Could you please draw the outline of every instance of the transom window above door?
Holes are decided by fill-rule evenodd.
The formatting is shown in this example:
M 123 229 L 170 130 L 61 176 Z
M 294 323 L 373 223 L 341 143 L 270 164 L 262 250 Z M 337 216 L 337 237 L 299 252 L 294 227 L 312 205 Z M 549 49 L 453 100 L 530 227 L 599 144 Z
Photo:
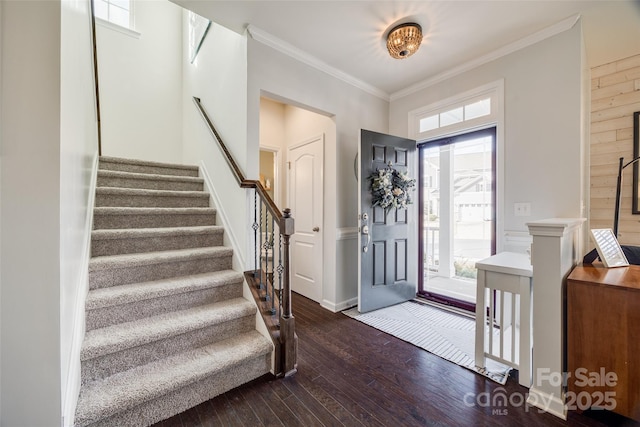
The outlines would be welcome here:
M 447 99 L 442 100 L 409 112 L 409 137 L 418 141 L 425 141 L 440 138 L 445 135 L 454 135 L 467 132 L 472 130 L 485 128 L 490 125 L 500 123 L 503 111 L 502 105 L 503 95 L 503 81 L 497 81 Z
M 485 98 L 452 108 L 442 112 L 419 119 L 419 132 L 421 133 L 463 122 L 482 117 L 487 116 L 491 114 L 491 96 Z

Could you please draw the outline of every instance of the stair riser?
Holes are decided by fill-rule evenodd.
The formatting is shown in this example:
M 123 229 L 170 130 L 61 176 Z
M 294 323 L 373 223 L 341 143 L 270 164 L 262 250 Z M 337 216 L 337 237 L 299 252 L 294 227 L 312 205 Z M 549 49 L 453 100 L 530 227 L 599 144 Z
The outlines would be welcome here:
M 92 239 L 91 248 L 91 256 L 99 256 L 149 252 L 164 250 L 172 250 L 213 246 L 221 246 L 223 243 L 223 235 L 219 232 L 212 233 L 192 234 L 187 234 L 175 236 L 150 237 L 112 239 Z
M 190 169 L 176 168 L 148 165 L 141 165 L 100 161 L 99 169 L 104 170 L 108 170 L 128 172 L 154 174 L 165 175 L 198 177 L 198 169 Z
M 225 322 L 182 334 L 159 341 L 147 344 L 88 360 L 82 361 L 81 369 L 83 385 L 91 381 L 102 379 L 108 376 L 176 354 L 190 349 L 194 349 L 218 342 L 255 329 L 255 315 L 249 315 L 235 319 L 231 319 Z
M 270 353 L 265 356 L 260 356 L 230 368 L 224 373 L 216 374 L 143 404 L 99 421 L 90 425 L 84 424 L 79 420 L 78 427 L 139 427 L 148 426 L 189 409 L 263 375 L 270 371 Z
M 86 311 L 86 327 L 87 331 L 112 325 L 140 319 L 173 311 L 182 310 L 234 298 L 242 297 L 242 282 L 241 282 L 173 295 L 114 306 Z
M 96 197 L 95 207 L 209 207 L 209 196 L 206 194 L 196 197 L 174 196 L 166 196 L 160 197 L 151 195 L 105 194 L 98 193 Z
M 108 187 L 129 188 L 146 189 L 180 191 L 203 191 L 203 183 L 199 182 L 187 182 L 149 179 L 137 179 L 109 177 L 102 177 L 98 176 L 97 183 L 97 187 Z
M 159 215 L 102 215 L 98 214 L 94 215 L 94 229 L 117 229 L 140 228 L 157 228 L 191 226 L 204 226 L 216 224 L 216 215 L 215 214 L 181 214 Z
M 231 269 L 232 259 L 231 255 L 226 256 L 222 256 L 200 259 L 188 260 L 158 264 L 106 269 L 89 272 L 89 283 L 90 289 L 95 289 L 126 284 L 156 280 L 222 270 Z

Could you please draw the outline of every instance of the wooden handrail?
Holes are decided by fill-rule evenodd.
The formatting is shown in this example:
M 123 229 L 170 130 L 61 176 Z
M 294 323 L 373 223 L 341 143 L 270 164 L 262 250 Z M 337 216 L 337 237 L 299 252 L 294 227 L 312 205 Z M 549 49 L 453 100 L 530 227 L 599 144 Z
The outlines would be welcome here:
M 94 0 L 90 1 L 91 26 L 92 36 L 91 36 L 93 60 L 94 76 L 95 87 L 96 105 L 97 136 L 98 140 L 98 155 L 101 156 L 102 154 L 101 127 L 101 121 L 100 102 L 99 91 L 98 68 L 97 52 L 96 31 L 96 24 Z
M 273 217 L 278 219 L 279 226 L 284 226 L 280 220 L 284 218 L 282 213 L 259 180 L 250 180 L 246 179 L 244 174 L 235 160 L 210 119 L 204 107 L 201 102 L 200 98 L 194 97 L 192 98 L 197 107 L 209 130 L 216 140 L 224 155 L 224 157 L 232 172 L 237 182 L 241 188 L 251 188 L 256 190 L 264 201 L 269 212 Z
M 193 97 L 194 103 L 218 145 L 239 186 L 246 189 L 254 189 L 256 195 L 260 197 L 262 203 L 278 226 L 279 232 L 282 237 L 283 252 L 282 257 L 282 289 L 279 297 L 282 304 L 279 321 L 279 335 L 273 337 L 277 344 L 276 357 L 276 376 L 289 376 L 297 371 L 297 337 L 295 333 L 295 321 L 292 311 L 289 267 L 290 253 L 290 238 L 294 233 L 294 222 L 290 209 L 280 210 L 259 180 L 248 180 L 235 160 L 213 124 L 199 98 Z M 263 267 L 256 266 L 256 274 Z M 275 284 L 271 283 L 272 289 Z M 257 233 L 257 228 L 253 231 Z

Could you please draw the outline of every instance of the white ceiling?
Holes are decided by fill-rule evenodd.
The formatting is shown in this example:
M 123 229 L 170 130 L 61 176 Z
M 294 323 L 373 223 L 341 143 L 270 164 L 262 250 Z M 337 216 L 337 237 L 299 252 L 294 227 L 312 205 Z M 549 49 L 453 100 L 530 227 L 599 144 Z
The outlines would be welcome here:
M 637 0 L 609 0 L 592 1 L 576 0 L 524 0 L 490 1 L 484 0 L 464 1 L 460 0 L 434 1 L 368 1 L 362 0 L 310 1 L 270 1 L 172 0 L 238 33 L 243 33 L 248 25 L 270 37 L 274 37 L 350 76 L 389 95 L 462 66 L 578 14 L 591 16 L 596 22 L 600 16 L 636 14 L 637 24 L 640 29 L 640 7 Z M 386 50 L 384 37 L 391 26 L 410 21 L 419 23 L 423 27 L 424 37 L 420 50 L 410 58 L 401 60 L 391 59 Z

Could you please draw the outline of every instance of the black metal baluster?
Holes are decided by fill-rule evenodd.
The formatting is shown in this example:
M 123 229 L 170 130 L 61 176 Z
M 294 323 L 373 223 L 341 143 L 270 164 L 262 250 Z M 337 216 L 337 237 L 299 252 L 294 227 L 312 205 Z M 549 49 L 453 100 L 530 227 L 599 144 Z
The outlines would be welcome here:
M 259 225 L 260 233 L 260 242 L 259 249 L 260 247 L 259 264 L 259 268 L 258 272 L 260 280 L 259 282 L 258 289 L 264 289 L 264 285 L 262 277 L 263 276 L 262 271 L 262 259 L 263 237 L 263 214 L 264 202 L 261 196 L 260 199 L 260 203 L 259 207 L 260 217 Z
M 278 309 L 278 318 L 279 320 L 282 310 L 282 288 L 283 272 L 284 270 L 282 262 L 282 249 L 283 243 L 282 234 L 282 230 L 279 230 L 279 238 L 278 251 L 279 255 L 278 260 L 279 261 L 277 269 L 278 273 L 278 283 L 279 281 L 278 290 L 278 302 L 279 300 Z
M 270 268 L 271 289 L 272 293 L 271 298 L 271 313 L 272 315 L 276 313 L 275 305 L 275 289 L 274 274 L 275 270 L 274 267 L 275 261 L 274 238 L 274 232 L 275 224 L 273 216 L 271 214 L 271 225 L 270 244 L 269 244 L 271 255 L 271 270 Z
M 264 219 L 264 242 L 262 248 L 264 252 L 264 266 L 265 288 L 265 301 L 269 301 L 270 297 L 269 292 L 269 213 L 266 204 L 263 199 L 263 207 L 265 212 Z
M 254 280 L 258 276 L 259 272 L 258 263 L 259 256 L 258 252 L 259 250 L 257 234 L 258 229 L 259 225 L 257 221 L 258 217 L 257 206 L 258 193 L 257 190 L 254 190 L 254 220 L 252 226 L 254 233 L 254 251 L 255 261 Z M 259 287 L 259 283 L 257 286 Z

